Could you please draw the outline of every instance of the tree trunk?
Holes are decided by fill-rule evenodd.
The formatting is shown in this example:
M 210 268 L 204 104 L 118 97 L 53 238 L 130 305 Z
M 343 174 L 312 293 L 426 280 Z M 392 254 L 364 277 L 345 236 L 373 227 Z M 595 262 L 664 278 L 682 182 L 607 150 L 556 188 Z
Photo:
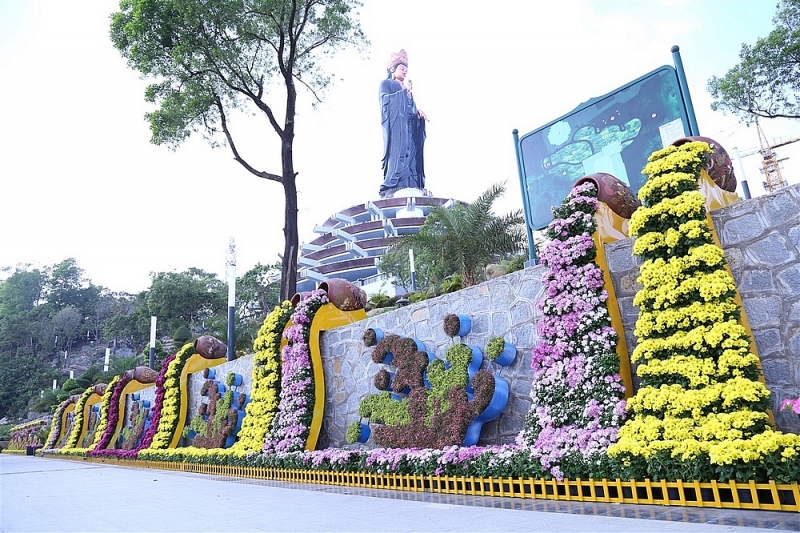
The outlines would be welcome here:
M 295 108 L 296 104 L 296 91 L 290 75 L 285 78 L 287 85 L 287 98 L 286 117 L 282 140 L 282 181 L 285 199 L 284 235 L 285 241 L 284 251 L 282 259 L 281 292 L 280 297 L 281 301 L 290 300 L 296 291 L 297 273 L 297 257 L 299 240 L 297 222 L 298 209 L 296 179 L 293 164 L 293 149 Z
M 281 278 L 282 280 L 280 297 L 281 301 L 288 300 L 296 293 L 297 269 L 297 257 L 299 237 L 298 238 L 297 217 L 297 200 L 296 185 L 294 175 L 289 177 L 284 176 L 285 211 L 285 217 L 284 232 L 285 244 L 282 261 L 282 267 Z

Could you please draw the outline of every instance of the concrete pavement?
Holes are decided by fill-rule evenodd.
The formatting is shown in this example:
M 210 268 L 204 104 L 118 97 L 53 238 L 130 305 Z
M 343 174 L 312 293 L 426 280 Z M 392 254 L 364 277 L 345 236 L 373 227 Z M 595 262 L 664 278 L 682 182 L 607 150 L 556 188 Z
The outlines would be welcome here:
M 0 533 L 32 531 L 216 531 L 430 531 L 443 532 L 490 531 L 505 532 L 528 531 L 576 531 L 743 532 L 770 529 L 800 531 L 800 515 L 793 513 L 696 509 L 654 506 L 559 502 L 401 492 L 273 482 L 135 468 L 45 458 L 0 454 Z

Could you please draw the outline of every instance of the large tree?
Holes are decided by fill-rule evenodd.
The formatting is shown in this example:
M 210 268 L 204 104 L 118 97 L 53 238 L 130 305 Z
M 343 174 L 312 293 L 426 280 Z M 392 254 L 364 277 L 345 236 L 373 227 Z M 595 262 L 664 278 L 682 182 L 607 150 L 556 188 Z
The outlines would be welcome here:
M 296 172 L 293 157 L 298 82 L 318 100 L 331 78 L 318 64 L 321 55 L 329 55 L 349 45 L 362 46 L 366 41 L 355 16 L 359 2 L 352 0 L 120 0 L 120 10 L 111 17 L 111 38 L 114 45 L 128 61 L 128 65 L 154 81 L 146 88 L 145 99 L 158 107 L 146 115 L 152 134 L 151 142 L 175 148 L 194 132 L 200 131 L 212 146 L 227 144 L 235 160 L 254 176 L 280 183 L 284 191 L 284 246 L 281 269 L 281 299 L 288 299 L 295 293 L 298 248 Z M 266 121 L 278 137 L 282 164 L 280 173 L 258 169 L 237 148 L 229 123 L 230 113 L 236 109 L 253 112 Z M 275 94 L 277 85 L 284 89 L 282 98 Z M 275 110 L 284 108 L 282 121 Z
M 800 89 L 800 0 L 781 0 L 777 7 L 777 12 L 773 20 L 775 27 L 767 37 L 758 39 L 754 45 L 743 44 L 740 53 L 741 62 L 726 73 L 722 78 L 712 77 L 708 84 L 708 89 L 714 99 L 712 109 L 731 113 L 740 117 L 747 123 L 758 117 L 771 118 L 800 118 L 800 106 L 798 100 Z
M 151 274 L 152 281 L 145 298 L 148 316 L 158 316 L 158 329 L 160 333 L 170 335 L 181 326 L 188 326 L 191 330 L 201 321 L 209 319 L 225 308 L 226 286 L 213 274 L 193 267 L 184 272 L 163 272 Z

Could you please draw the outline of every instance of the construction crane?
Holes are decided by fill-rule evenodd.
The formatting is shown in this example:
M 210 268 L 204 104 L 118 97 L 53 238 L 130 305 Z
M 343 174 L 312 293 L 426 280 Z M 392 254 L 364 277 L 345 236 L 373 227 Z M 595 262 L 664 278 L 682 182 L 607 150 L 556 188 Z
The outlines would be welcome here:
M 760 148 L 750 150 L 741 154 L 741 158 L 756 154 L 762 154 L 762 167 L 760 170 L 766 179 L 762 184 L 765 189 L 768 193 L 774 192 L 784 187 L 788 186 L 788 182 L 783 178 L 781 172 L 782 162 L 788 159 L 788 157 L 779 159 L 774 149 L 799 141 L 800 137 L 796 137 L 789 140 L 770 145 L 756 116 L 755 122 L 759 138 Z

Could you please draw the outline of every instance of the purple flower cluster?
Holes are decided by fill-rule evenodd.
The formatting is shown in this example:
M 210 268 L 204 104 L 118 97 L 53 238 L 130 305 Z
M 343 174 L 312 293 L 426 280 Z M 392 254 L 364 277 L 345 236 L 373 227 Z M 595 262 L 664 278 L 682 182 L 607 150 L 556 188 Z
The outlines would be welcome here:
M 129 450 L 117 449 L 106 449 L 115 430 L 119 416 L 119 396 L 124 388 L 131 379 L 126 372 L 119 381 L 112 396 L 109 408 L 109 424 L 95 449 L 86 453 L 87 455 L 94 456 L 115 457 L 119 458 L 134 459 L 138 456 L 138 452 L 149 447 L 158 428 L 165 394 L 165 377 L 170 364 L 175 359 L 176 354 L 172 353 L 163 363 L 158 377 L 155 382 L 156 393 L 150 415 L 150 425 L 145 432 L 138 446 L 134 449 Z
M 88 456 L 107 456 L 113 454 L 107 453 L 115 450 L 105 450 L 110 444 L 118 423 L 120 414 L 119 412 L 121 395 L 126 385 L 130 382 L 132 378 L 130 374 L 126 372 L 121 377 L 115 386 L 109 402 L 108 413 L 108 423 L 98 441 L 94 449 L 87 452 Z
M 61 424 L 63 413 L 67 406 L 74 401 L 70 399 L 66 399 L 60 404 L 54 413 L 51 423 L 51 429 L 49 438 L 44 447 L 44 449 L 50 449 L 54 447 L 60 436 Z
M 624 389 L 619 374 L 619 362 L 615 352 L 617 334 L 611 326 L 606 303 L 608 297 L 603 287 L 603 273 L 593 262 L 596 250 L 592 235 L 595 229 L 593 214 L 597 207 L 596 190 L 593 184 L 588 183 L 575 188 L 555 212 L 557 218 L 548 226 L 547 233 L 551 238 L 542 255 L 542 262 L 550 268 L 543 278 L 545 293 L 536 305 L 544 317 L 537 326 L 541 341 L 532 351 L 533 384 L 531 393 L 533 404 L 526 421 L 526 427 L 518 438 L 518 445 L 527 447 L 533 456 L 538 458 L 544 470 L 559 479 L 564 477 L 559 465 L 568 457 L 589 462 L 604 454 L 608 446 L 614 442 L 625 413 Z
M 297 306 L 292 316 L 292 325 L 284 331 L 283 335 L 289 342 L 281 351 L 281 389 L 278 411 L 272 421 L 269 434 L 264 446 L 264 451 L 281 453 L 304 450 L 313 414 L 315 396 L 313 375 L 309 350 L 310 325 L 317 310 L 329 301 L 325 291 L 315 290 L 308 294 Z

